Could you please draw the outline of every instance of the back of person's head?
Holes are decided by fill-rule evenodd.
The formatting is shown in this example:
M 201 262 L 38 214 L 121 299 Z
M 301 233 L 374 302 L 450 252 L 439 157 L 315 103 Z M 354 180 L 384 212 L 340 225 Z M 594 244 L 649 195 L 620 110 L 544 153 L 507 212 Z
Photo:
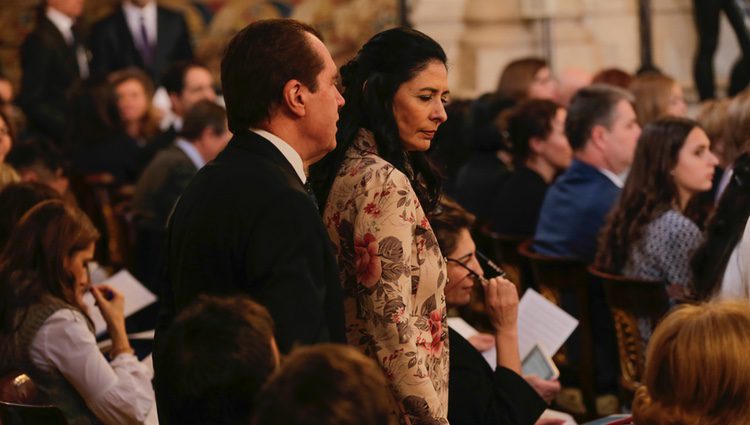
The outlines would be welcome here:
M 456 249 L 459 235 L 463 229 L 470 230 L 475 222 L 475 216 L 467 211 L 456 202 L 446 196 L 442 196 L 437 209 L 430 217 L 429 221 L 432 228 L 435 233 L 438 244 L 443 254 L 447 256 L 452 254 Z
M 501 74 L 498 83 L 496 93 L 499 97 L 518 101 L 528 98 L 528 90 L 540 70 L 549 66 L 544 59 L 533 57 L 516 59 L 505 66 Z
M 297 349 L 284 361 L 282 366 L 269 380 L 264 387 L 258 400 L 254 425 L 391 425 L 391 400 L 386 379 L 381 369 L 375 362 L 352 347 L 332 344 L 321 344 Z
M 685 118 L 665 117 L 651 123 L 645 127 L 638 141 L 631 169 L 618 201 L 609 216 L 600 237 L 599 251 L 597 257 L 597 264 L 601 267 L 619 274 L 629 254 L 629 249 L 640 240 L 645 226 L 664 212 L 674 207 L 678 201 L 678 190 L 673 177 L 673 171 L 677 165 L 679 153 L 691 131 L 700 127 L 697 122 Z
M 720 100 L 712 99 L 702 103 L 696 119 L 704 129 L 711 142 L 711 150 L 716 154 L 720 161 L 720 166 L 724 167 L 732 162 L 725 155 L 726 134 L 727 130 L 727 110 L 730 102 L 729 98 Z
M 742 153 L 748 150 L 750 146 L 750 115 L 750 89 L 737 94 L 730 102 L 727 108 L 727 115 L 725 139 L 724 153 L 724 157 L 726 161 L 731 163 Z
M 679 424 L 684 425 L 733 425 L 746 424 L 750 415 L 750 364 L 747 357 L 747 348 L 750 343 L 750 304 L 736 302 L 727 302 L 680 306 L 664 318 L 651 336 L 647 353 L 643 386 L 638 389 L 633 405 L 634 424 L 645 425 Z
M 338 143 L 335 151 L 318 167 L 327 171 L 329 188 L 339 168 L 349 147 L 362 127 L 373 133 L 379 155 L 404 173 L 409 161 L 415 176 L 412 185 L 423 207 L 429 210 L 436 204 L 440 181 L 423 152 L 412 152 L 406 153 L 394 113 L 393 100 L 400 86 L 415 77 L 432 63 L 447 64 L 447 58 L 443 49 L 435 40 L 420 32 L 409 28 L 399 27 L 380 32 L 365 43 L 356 56 L 340 69 L 345 104 L 341 109 L 336 138 Z M 327 196 L 327 190 L 323 190 L 323 202 Z
M 737 158 L 733 165 L 733 175 L 720 199 L 715 211 L 706 227 L 706 237 L 703 243 L 696 251 L 691 261 L 693 276 L 693 286 L 697 299 L 707 300 L 715 296 L 721 285 L 730 257 L 741 239 L 750 216 L 750 153 L 746 152 Z
M 63 155 L 51 142 L 43 139 L 37 139 L 35 140 L 29 140 L 22 144 L 17 144 L 7 157 L 7 161 L 18 173 L 21 177 L 22 181 L 37 181 L 45 184 L 55 189 L 62 194 L 67 189 L 66 168 L 67 164 Z
M 308 25 L 292 19 L 269 19 L 252 23 L 236 34 L 227 47 L 221 66 L 221 79 L 230 130 L 234 133 L 246 132 L 250 127 L 257 127 L 270 118 L 274 109 L 281 103 L 284 86 L 291 80 L 297 80 L 314 92 L 318 89 L 317 76 L 324 68 L 324 61 L 315 50 L 308 37 L 323 38 L 316 30 Z
M 183 137 L 189 141 L 194 141 L 200 138 L 206 129 L 209 129 L 216 135 L 225 133 L 227 129 L 226 112 L 223 107 L 209 100 L 201 100 L 190 108 L 185 115 L 183 127 L 180 133 Z
M 592 84 L 605 84 L 615 86 L 627 90 L 633 79 L 633 75 L 619 68 L 606 68 L 596 73 L 592 79 Z
M 552 131 L 552 122 L 561 106 L 552 101 L 540 99 L 533 99 L 525 101 L 514 107 L 507 118 L 507 131 L 516 163 L 523 163 L 533 153 L 530 145 L 531 139 L 535 138 L 541 140 L 546 139 Z
M 573 150 L 579 150 L 584 148 L 591 137 L 592 131 L 597 124 L 610 129 L 616 117 L 617 106 L 622 100 L 632 104 L 633 98 L 631 94 L 625 90 L 613 86 L 596 84 L 581 89 L 575 94 L 570 103 L 565 124 L 565 133 Z
M 647 73 L 638 76 L 631 82 L 629 89 L 635 98 L 634 108 L 640 125 L 643 126 L 655 120 L 664 116 L 670 115 L 670 102 L 677 83 L 674 79 L 666 75 L 658 73 Z
M 43 184 L 36 182 L 28 182 L 24 183 L 12 183 L 0 190 L 0 252 L 13 230 L 23 215 L 35 205 L 43 201 L 51 199 L 56 199 L 60 196 L 53 189 Z
M 278 355 L 273 334 L 273 323 L 269 313 L 264 307 L 244 296 L 221 297 L 201 295 L 193 304 L 182 311 L 168 331 L 155 354 L 155 372 L 154 383 L 159 395 L 160 415 L 164 415 L 173 424 L 203 424 L 248 425 L 252 417 L 255 399 L 260 389 L 278 365 Z
M 99 233 L 90 220 L 82 211 L 59 200 L 41 201 L 24 214 L 11 234 L 0 256 L 0 318 L 3 322 L 4 331 L 13 325 L 15 314 L 40 300 L 42 296 L 47 295 L 72 303 L 75 280 L 67 265 L 72 255 L 87 248 L 99 238 Z

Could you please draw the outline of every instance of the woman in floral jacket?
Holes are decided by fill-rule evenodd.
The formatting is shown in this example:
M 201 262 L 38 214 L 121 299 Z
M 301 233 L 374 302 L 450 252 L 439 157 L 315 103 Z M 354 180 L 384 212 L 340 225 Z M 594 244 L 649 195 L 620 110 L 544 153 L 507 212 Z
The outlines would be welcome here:
M 425 213 L 435 206 L 440 193 L 439 178 L 424 155 L 439 125 L 446 120 L 447 80 L 446 58 L 442 48 L 426 35 L 410 29 L 396 28 L 378 34 L 365 44 L 356 57 L 340 69 L 346 103 L 340 112 L 337 149 L 313 170 L 313 179 L 319 183 L 319 198 L 324 206 L 323 218 L 336 249 L 345 296 L 345 309 L 348 341 L 379 362 L 389 380 L 403 420 L 408 418 L 412 424 L 447 424 L 448 374 L 448 344 L 444 290 L 446 279 L 445 263 Z

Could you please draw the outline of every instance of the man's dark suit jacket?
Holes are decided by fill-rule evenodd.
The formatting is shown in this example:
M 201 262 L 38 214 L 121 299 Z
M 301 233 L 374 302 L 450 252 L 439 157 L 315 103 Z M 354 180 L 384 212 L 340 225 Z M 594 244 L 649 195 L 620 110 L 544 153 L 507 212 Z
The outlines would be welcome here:
M 75 49 L 67 44 L 62 34 L 46 16 L 40 16 L 37 26 L 27 37 L 22 44 L 20 52 L 22 74 L 21 87 L 18 102 L 28 118 L 31 129 L 61 144 L 65 132 L 68 103 L 72 90 L 80 80 L 77 58 Z
M 449 400 L 448 419 L 452 425 L 533 425 L 547 407 L 545 402 L 523 378 L 511 370 L 500 366 L 493 371 L 480 353 L 465 339 L 449 327 L 450 353 Z
M 167 282 L 157 334 L 157 346 L 159 337 L 175 316 L 201 293 L 220 294 L 245 293 L 269 309 L 274 322 L 279 349 L 286 354 L 296 344 L 345 341 L 342 291 L 332 246 L 317 210 L 292 166 L 274 145 L 257 134 L 247 132 L 234 137 L 216 159 L 203 167 L 193 179 L 177 204 L 169 220 L 167 243 Z
M 93 74 L 102 77 L 113 71 L 132 66 L 139 67 L 151 76 L 155 83 L 159 85 L 162 75 L 171 64 L 179 61 L 192 59 L 193 55 L 188 27 L 181 13 L 163 7 L 157 6 L 157 42 L 153 66 L 146 67 L 127 24 L 124 12 L 121 7 L 117 7 L 113 13 L 94 24 L 91 35 L 91 45 L 92 57 L 91 70 Z
M 543 202 L 534 238 L 533 250 L 542 254 L 556 256 L 575 257 L 589 264 L 593 262 L 596 251 L 598 234 L 621 191 L 611 180 L 600 171 L 588 164 L 575 160 L 571 165 L 548 189 Z

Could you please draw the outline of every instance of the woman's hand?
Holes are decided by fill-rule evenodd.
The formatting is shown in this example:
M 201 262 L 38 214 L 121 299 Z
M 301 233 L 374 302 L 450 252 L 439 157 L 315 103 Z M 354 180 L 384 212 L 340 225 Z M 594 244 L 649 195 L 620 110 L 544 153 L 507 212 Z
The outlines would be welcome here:
M 515 331 L 517 327 L 518 305 L 519 302 L 517 288 L 512 282 L 504 278 L 498 277 L 488 280 L 483 286 L 485 293 L 485 299 L 486 309 L 491 322 L 495 328 L 496 332 L 507 331 Z
M 124 296 L 113 288 L 107 285 L 97 285 L 91 287 L 91 291 L 96 301 L 96 305 L 99 309 L 107 325 L 108 331 L 112 340 L 112 348 L 109 357 L 114 358 L 119 354 L 125 352 L 133 352 L 126 334 L 124 311 Z
M 527 382 L 539 395 L 543 399 L 549 404 L 557 397 L 561 389 L 560 381 L 554 380 L 546 380 L 534 375 L 527 375 L 523 377 Z

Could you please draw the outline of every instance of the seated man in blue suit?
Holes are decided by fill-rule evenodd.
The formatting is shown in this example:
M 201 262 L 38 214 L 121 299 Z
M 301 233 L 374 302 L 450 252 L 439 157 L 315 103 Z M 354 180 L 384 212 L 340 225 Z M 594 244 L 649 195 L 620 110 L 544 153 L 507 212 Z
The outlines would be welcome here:
M 620 175 L 627 171 L 631 163 L 640 130 L 632 104 L 632 96 L 627 92 L 612 86 L 594 85 L 580 90 L 572 99 L 565 124 L 565 131 L 574 153 L 573 163 L 554 183 L 547 191 L 541 210 L 534 239 L 533 250 L 544 255 L 574 257 L 591 264 L 595 256 L 597 236 L 623 185 Z

